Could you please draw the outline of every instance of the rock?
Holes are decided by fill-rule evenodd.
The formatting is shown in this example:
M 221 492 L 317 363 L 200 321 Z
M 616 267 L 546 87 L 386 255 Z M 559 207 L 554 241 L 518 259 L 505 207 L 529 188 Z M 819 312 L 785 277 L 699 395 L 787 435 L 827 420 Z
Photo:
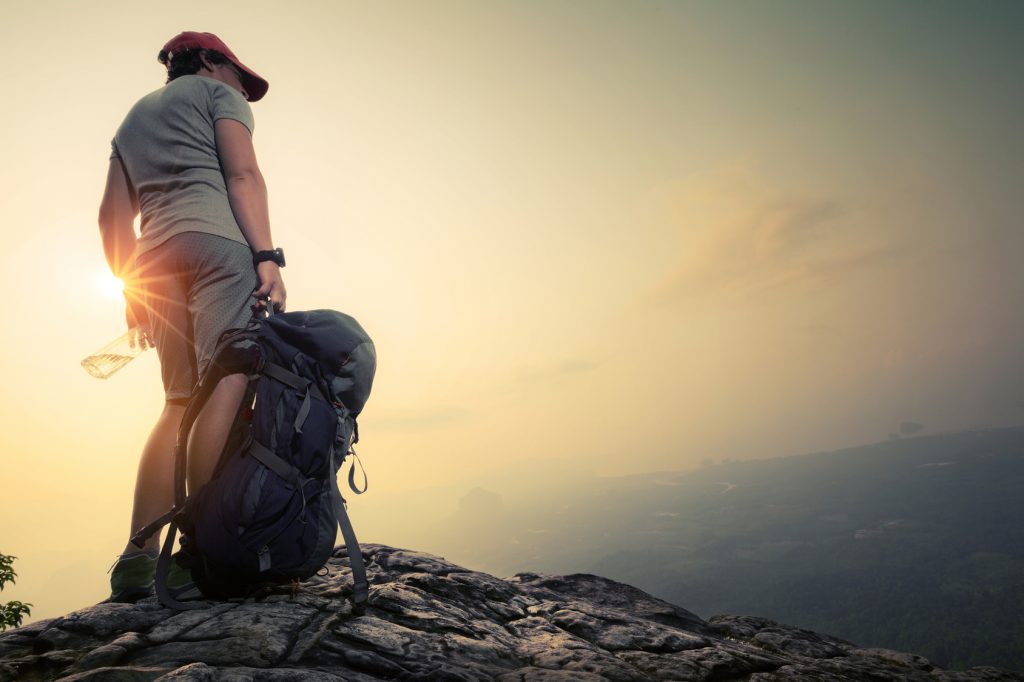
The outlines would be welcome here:
M 153 595 L 134 604 L 101 604 L 55 619 L 0 634 L 0 680 L 130 681 L 255 681 L 372 682 L 378 680 L 427 680 L 523 682 L 689 680 L 749 680 L 756 682 L 791 680 L 899 680 L 945 682 L 1024 680 L 1023 675 L 989 668 L 947 672 L 912 654 L 858 646 L 836 638 L 751 616 L 717 616 L 707 620 L 628 585 L 590 574 L 559 576 L 522 573 L 503 579 L 467 569 L 430 554 L 378 545 L 363 545 L 371 591 L 365 615 L 354 616 L 348 598 L 351 582 L 347 552 L 340 547 L 322 572 L 304 583 L 295 595 L 287 587 L 247 600 L 201 602 L 204 608 L 177 613 L 161 606 Z

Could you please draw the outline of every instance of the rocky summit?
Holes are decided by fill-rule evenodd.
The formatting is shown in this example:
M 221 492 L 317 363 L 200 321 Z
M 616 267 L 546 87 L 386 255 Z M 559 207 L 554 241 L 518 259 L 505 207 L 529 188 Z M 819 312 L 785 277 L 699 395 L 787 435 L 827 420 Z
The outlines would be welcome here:
M 363 546 L 371 586 L 366 613 L 354 616 L 349 599 L 351 577 L 346 550 L 340 547 L 324 569 L 310 581 L 245 600 L 200 602 L 204 608 L 179 613 L 165 608 L 152 596 L 133 604 L 106 603 L 0 634 L 0 680 L 310 680 L 317 681 L 436 680 L 542 682 L 550 680 L 598 681 L 697 680 L 767 682 L 777 680 L 1024 680 L 1022 675 L 989 668 L 955 671 L 939 670 L 918 655 L 862 647 L 832 637 L 754 617 L 721 615 L 706 620 L 631 586 L 586 573 L 563 576 L 522 573 L 503 579 L 473 571 L 426 553 L 370 544 Z

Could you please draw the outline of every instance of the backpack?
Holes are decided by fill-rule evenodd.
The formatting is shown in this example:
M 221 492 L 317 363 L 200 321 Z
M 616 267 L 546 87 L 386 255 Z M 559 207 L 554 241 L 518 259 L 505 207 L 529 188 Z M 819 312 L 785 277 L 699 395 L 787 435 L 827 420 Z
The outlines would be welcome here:
M 181 603 L 171 595 L 166 583 L 176 531 L 182 530 L 182 553 L 198 588 L 207 597 L 245 597 L 264 587 L 308 579 L 324 566 L 331 555 L 340 524 L 353 575 L 353 612 L 362 613 L 369 591 L 361 552 L 337 483 L 337 474 L 349 453 L 358 458 L 352 447 L 358 440 L 357 418 L 368 398 L 376 367 L 375 346 L 361 326 L 350 316 L 329 309 L 255 316 L 245 328 L 226 331 L 220 338 L 208 370 L 194 390 L 179 428 L 175 452 L 175 503 L 172 510 L 131 538 L 139 546 L 162 526 L 171 524 L 156 566 L 156 590 L 162 604 L 179 610 L 200 607 Z M 234 373 L 246 373 L 249 383 L 210 482 L 186 495 L 186 447 L 191 427 L 221 378 Z M 354 461 L 349 473 L 349 486 L 357 495 L 367 490 L 356 488 Z

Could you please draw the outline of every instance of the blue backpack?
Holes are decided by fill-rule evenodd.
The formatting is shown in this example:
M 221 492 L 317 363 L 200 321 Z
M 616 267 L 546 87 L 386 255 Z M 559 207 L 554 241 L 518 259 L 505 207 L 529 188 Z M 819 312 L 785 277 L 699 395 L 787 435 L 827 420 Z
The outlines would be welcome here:
M 209 368 L 193 393 L 179 429 L 175 454 L 175 506 L 132 538 L 137 545 L 167 523 L 171 524 L 157 564 L 156 591 L 162 603 L 176 609 L 199 608 L 176 600 L 165 585 L 176 531 L 182 530 L 182 562 L 189 566 L 197 587 L 207 597 L 245 597 L 265 587 L 309 578 L 325 565 L 332 552 L 340 524 L 353 573 L 353 611 L 361 614 L 369 591 L 361 552 L 337 484 L 337 473 L 358 439 L 357 417 L 368 399 L 376 367 L 375 346 L 361 326 L 351 317 L 330 309 L 256 316 L 246 328 L 226 331 L 219 341 Z M 211 481 L 186 496 L 186 446 L 191 427 L 220 379 L 236 372 L 249 376 L 246 392 Z M 366 491 L 356 488 L 354 462 L 349 473 L 349 485 L 356 494 Z

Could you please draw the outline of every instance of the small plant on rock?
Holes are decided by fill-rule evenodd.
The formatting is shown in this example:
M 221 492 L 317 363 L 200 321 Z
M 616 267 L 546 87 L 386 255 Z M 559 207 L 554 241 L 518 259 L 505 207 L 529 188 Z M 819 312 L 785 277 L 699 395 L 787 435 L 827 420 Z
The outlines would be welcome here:
M 24 617 L 30 614 L 31 604 L 15 601 L 0 604 L 0 632 L 10 627 L 19 627 Z M 17 557 L 0 554 L 0 592 L 9 583 L 13 584 L 17 574 L 13 569 L 13 562 Z

